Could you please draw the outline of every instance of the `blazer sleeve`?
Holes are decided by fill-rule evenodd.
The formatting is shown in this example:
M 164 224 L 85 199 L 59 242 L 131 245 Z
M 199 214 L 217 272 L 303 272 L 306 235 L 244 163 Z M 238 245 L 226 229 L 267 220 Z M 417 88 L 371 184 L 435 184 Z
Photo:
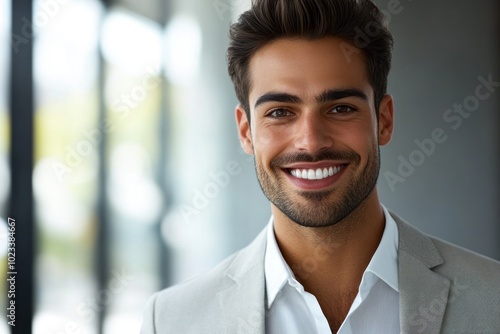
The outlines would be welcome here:
M 155 306 L 158 293 L 153 294 L 146 303 L 146 304 L 143 315 L 143 321 L 141 329 L 140 334 L 156 334 L 155 325 Z

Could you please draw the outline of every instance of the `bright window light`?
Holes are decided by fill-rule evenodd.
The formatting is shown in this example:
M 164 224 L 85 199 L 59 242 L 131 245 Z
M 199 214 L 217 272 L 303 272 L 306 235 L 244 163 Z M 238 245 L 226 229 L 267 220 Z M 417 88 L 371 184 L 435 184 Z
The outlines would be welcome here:
M 162 206 L 162 196 L 159 188 L 151 177 L 151 158 L 144 148 L 136 144 L 130 143 L 123 143 L 112 152 L 111 161 L 111 166 L 109 189 L 110 203 L 117 212 L 135 221 L 147 224 L 154 224 L 160 215 Z
M 202 35 L 201 30 L 197 21 L 187 16 L 177 16 L 172 19 L 165 31 L 165 66 L 167 78 L 174 84 L 182 86 L 188 84 L 195 78 L 198 73 L 202 44 Z
M 52 168 L 52 161 L 49 159 L 41 159 L 35 166 L 33 174 L 33 183 L 34 193 L 37 203 L 37 213 L 40 225 L 44 229 L 48 230 L 51 234 L 66 238 L 77 239 L 82 235 L 89 219 L 87 210 L 83 204 L 73 195 L 64 182 L 59 181 Z
M 121 72 L 132 75 L 137 74 L 142 75 L 148 67 L 159 71 L 161 63 L 161 51 L 162 35 L 161 28 L 158 24 L 143 17 L 132 13 L 121 10 L 114 10 L 109 13 L 104 22 L 101 41 L 103 54 L 106 60 L 110 65 L 118 67 Z
M 35 13 L 35 17 L 33 23 L 36 37 L 34 47 L 35 58 L 34 62 L 35 78 L 37 84 L 38 96 L 43 96 L 44 101 L 51 98 L 59 98 L 74 90 L 92 86 L 96 77 L 98 29 L 102 9 L 98 1 L 88 1 L 77 0 L 65 3 L 50 7 L 46 2 L 38 2 L 39 6 Z M 37 17 L 45 17 L 43 25 L 41 21 Z

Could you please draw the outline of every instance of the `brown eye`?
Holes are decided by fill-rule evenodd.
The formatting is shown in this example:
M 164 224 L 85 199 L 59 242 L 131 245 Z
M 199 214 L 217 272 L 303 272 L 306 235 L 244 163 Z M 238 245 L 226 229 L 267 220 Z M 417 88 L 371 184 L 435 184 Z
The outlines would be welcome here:
M 354 111 L 354 108 L 351 107 L 346 105 L 338 105 L 331 109 L 332 113 L 338 114 L 342 114 L 349 113 Z
M 276 118 L 280 118 L 285 117 L 291 115 L 291 114 L 288 110 L 284 109 L 274 109 L 276 110 L 272 110 L 268 115 L 268 116 Z

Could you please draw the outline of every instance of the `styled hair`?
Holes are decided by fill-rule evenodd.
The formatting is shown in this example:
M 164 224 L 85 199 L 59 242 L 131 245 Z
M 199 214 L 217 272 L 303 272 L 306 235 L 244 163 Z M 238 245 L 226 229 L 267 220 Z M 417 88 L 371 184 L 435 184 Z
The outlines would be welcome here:
M 311 40 L 329 37 L 338 37 L 347 42 L 346 47 L 351 46 L 351 53 L 355 48 L 361 49 L 366 61 L 369 81 L 374 91 L 374 100 L 378 117 L 378 106 L 387 90 L 387 78 L 391 64 L 393 37 L 386 27 L 383 14 L 379 10 L 370 0 L 253 0 L 251 9 L 243 13 L 235 23 L 230 26 L 230 42 L 227 52 L 228 71 L 235 88 L 238 100 L 245 110 L 248 119 L 250 122 L 249 92 L 251 85 L 249 74 L 249 65 L 251 57 L 263 46 L 275 40 L 285 38 L 302 38 Z

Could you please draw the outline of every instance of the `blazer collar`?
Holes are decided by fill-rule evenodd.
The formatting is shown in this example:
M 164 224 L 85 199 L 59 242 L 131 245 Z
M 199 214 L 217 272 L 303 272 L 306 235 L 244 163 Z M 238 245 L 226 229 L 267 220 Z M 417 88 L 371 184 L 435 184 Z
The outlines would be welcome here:
M 450 280 L 431 270 L 444 262 L 440 253 L 429 236 L 424 234 L 408 224 L 395 214 L 390 212 L 398 226 L 399 236 L 399 276 L 400 298 L 400 324 L 402 333 L 440 333 L 444 315 L 448 302 L 450 287 Z

